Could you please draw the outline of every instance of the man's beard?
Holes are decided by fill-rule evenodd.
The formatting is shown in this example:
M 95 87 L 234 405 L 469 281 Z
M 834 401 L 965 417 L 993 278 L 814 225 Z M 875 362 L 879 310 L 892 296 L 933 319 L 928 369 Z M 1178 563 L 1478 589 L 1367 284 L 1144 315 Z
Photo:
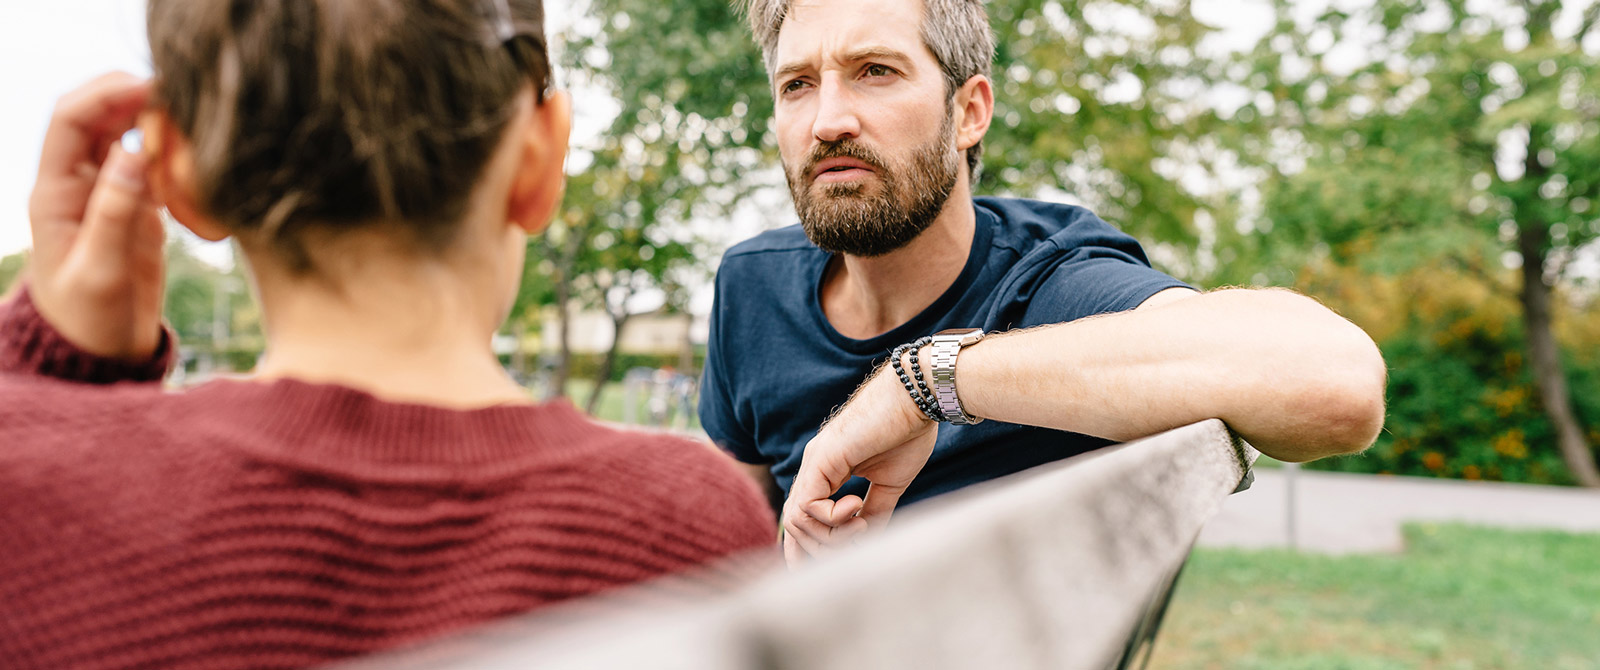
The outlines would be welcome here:
M 848 139 L 817 145 L 798 170 L 786 170 L 786 175 L 803 228 L 810 241 L 824 251 L 862 257 L 878 257 L 905 247 L 938 217 L 953 190 L 959 174 L 959 156 L 948 148 L 954 119 L 947 113 L 937 138 L 912 150 L 908 164 L 891 166 L 876 151 Z M 871 166 L 879 182 L 875 187 L 868 179 L 842 183 L 806 183 L 820 161 L 841 157 L 857 159 Z

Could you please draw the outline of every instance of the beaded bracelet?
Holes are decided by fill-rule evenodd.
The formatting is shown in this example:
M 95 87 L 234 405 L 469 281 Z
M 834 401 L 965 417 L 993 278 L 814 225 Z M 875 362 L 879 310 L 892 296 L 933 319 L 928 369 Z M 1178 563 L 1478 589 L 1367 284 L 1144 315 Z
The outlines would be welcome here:
M 946 420 L 934 396 L 928 388 L 918 358 L 917 352 L 933 340 L 925 336 L 912 343 L 900 345 L 894 349 L 891 355 L 891 363 L 896 373 L 913 401 L 929 420 L 941 422 Z M 900 358 L 910 349 L 910 360 L 915 380 L 915 386 L 905 370 Z

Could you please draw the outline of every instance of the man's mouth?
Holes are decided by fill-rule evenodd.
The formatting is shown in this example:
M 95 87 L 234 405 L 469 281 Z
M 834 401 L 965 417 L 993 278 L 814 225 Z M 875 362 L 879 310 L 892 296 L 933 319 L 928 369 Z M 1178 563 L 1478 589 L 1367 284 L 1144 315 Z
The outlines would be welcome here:
M 861 160 L 850 158 L 831 158 L 821 162 L 813 169 L 812 176 L 815 181 L 827 183 L 845 182 L 864 178 L 873 173 L 871 166 Z

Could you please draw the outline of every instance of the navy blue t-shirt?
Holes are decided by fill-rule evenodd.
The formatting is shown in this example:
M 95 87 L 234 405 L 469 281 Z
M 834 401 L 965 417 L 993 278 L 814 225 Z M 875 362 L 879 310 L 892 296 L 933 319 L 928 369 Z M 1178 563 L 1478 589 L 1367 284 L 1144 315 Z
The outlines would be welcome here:
M 1186 285 L 1152 268 L 1138 242 L 1081 207 L 1015 199 L 975 198 L 976 228 L 967 263 L 957 280 L 934 303 L 906 323 L 871 339 L 851 339 L 836 332 L 825 316 L 819 299 L 823 274 L 831 256 L 809 242 L 799 225 L 769 231 L 729 249 L 718 270 L 709 344 L 699 408 L 702 426 L 717 444 L 745 463 L 767 464 L 786 494 L 799 468 L 803 448 L 831 413 L 897 345 L 949 328 L 979 328 L 991 332 L 1062 322 L 1135 308 L 1158 291 Z M 1104 446 L 1107 440 L 1055 430 L 990 421 L 971 426 L 941 425 L 931 459 L 902 498 L 902 505 Z M 843 493 L 865 494 L 866 481 L 855 477 L 844 486 Z

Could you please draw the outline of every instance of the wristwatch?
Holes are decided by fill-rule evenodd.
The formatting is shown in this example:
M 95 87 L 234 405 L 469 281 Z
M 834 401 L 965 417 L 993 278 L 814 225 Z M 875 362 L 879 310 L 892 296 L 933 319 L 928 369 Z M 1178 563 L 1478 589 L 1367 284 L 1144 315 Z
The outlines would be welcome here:
M 948 329 L 932 335 L 931 354 L 932 388 L 937 404 L 949 423 L 957 425 L 970 425 L 980 423 L 983 418 L 970 416 L 964 411 L 956 392 L 956 363 L 960 350 L 981 340 L 985 336 L 982 329 Z

